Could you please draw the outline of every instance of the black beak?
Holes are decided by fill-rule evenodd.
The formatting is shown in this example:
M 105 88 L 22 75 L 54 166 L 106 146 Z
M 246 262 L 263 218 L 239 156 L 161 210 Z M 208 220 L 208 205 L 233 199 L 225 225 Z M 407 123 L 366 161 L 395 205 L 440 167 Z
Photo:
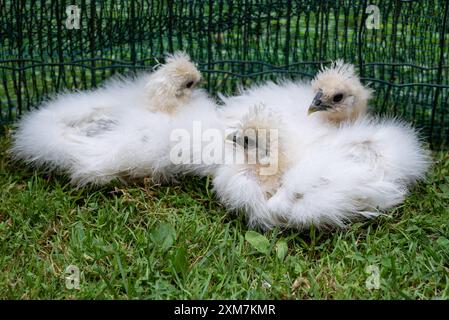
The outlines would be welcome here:
M 246 150 L 250 148 L 257 148 L 258 146 L 257 136 L 255 141 L 247 136 L 240 136 L 239 132 L 238 130 L 231 133 L 226 136 L 225 140 L 232 142 L 234 144 L 239 145 L 245 149 Z
M 313 113 L 318 111 L 322 111 L 326 110 L 330 108 L 330 106 L 322 102 L 323 91 L 321 90 L 319 90 L 315 96 L 310 106 L 309 105 L 308 113 L 309 115 Z

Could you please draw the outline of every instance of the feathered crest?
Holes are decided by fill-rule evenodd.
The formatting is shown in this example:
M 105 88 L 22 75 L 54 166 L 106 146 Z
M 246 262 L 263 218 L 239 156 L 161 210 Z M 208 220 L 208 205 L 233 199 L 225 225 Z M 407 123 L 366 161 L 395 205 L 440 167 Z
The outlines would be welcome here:
M 261 103 L 251 107 L 245 115 L 241 118 L 239 125 L 240 129 L 244 130 L 249 128 L 254 130 L 265 129 L 279 129 L 282 125 L 281 119 L 279 115 L 272 112 L 265 104 Z
M 175 62 L 180 63 L 191 63 L 195 66 L 197 66 L 197 64 L 192 62 L 190 56 L 184 51 L 177 51 L 174 53 L 166 53 L 164 57 L 165 63 L 160 62 L 158 58 L 154 57 L 156 63 L 152 68 L 152 72 L 156 71 L 160 68 L 167 64 Z
M 354 65 L 353 65 L 349 63 L 345 63 L 342 59 L 338 59 L 338 60 L 333 61 L 330 66 L 326 67 L 322 66 L 319 72 L 316 77 L 316 79 L 320 77 L 333 74 L 337 74 L 347 79 L 355 78 L 356 77 Z
M 178 61 L 187 62 L 191 62 L 190 56 L 184 51 L 175 51 L 177 52 L 173 53 L 166 54 L 165 59 L 165 63 L 167 64 L 171 62 Z

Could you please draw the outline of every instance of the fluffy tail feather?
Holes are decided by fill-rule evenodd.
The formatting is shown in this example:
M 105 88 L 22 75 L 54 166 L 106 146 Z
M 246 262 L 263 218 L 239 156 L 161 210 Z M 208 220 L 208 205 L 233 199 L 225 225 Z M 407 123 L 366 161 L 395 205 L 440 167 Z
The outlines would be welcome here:
M 425 148 L 416 131 L 408 124 L 402 121 L 395 119 L 361 119 L 352 125 L 341 128 L 341 132 L 334 138 L 334 145 L 338 145 L 345 150 L 347 155 L 357 161 L 369 163 L 371 168 L 377 170 L 378 174 L 382 176 L 390 181 L 400 183 L 409 186 L 413 184 L 424 177 L 431 163 L 431 159 L 430 152 Z
M 33 111 L 25 115 L 17 124 L 13 136 L 12 147 L 10 151 L 15 159 L 21 160 L 35 167 L 43 167 L 51 170 L 55 170 L 59 169 L 66 170 L 70 169 L 74 163 L 73 152 L 71 151 L 83 142 L 71 136 L 77 131 L 75 124 L 82 119 L 90 118 L 93 110 L 86 108 L 82 108 L 82 102 L 85 98 L 85 94 L 78 93 L 59 97 L 43 106 L 40 110 Z M 72 103 L 75 106 L 80 105 L 80 108 L 71 108 Z

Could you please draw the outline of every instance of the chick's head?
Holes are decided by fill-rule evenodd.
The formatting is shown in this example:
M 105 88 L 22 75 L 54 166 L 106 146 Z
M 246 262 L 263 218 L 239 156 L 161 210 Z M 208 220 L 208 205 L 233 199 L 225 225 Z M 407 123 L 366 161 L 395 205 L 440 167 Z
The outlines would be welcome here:
M 165 83 L 169 84 L 175 95 L 177 98 L 185 97 L 189 98 L 193 90 L 201 80 L 201 74 L 194 64 L 190 59 L 188 55 L 182 52 L 177 52 L 176 54 L 170 55 L 166 58 L 166 63 L 161 67 L 162 75 L 166 78 Z
M 146 85 L 146 91 L 148 108 L 153 111 L 159 111 L 171 113 L 188 103 L 197 85 L 201 79 L 201 73 L 191 61 L 188 55 L 183 52 L 177 52 L 166 57 L 166 63 L 158 66 L 156 70 L 149 75 Z
M 339 122 L 349 120 L 353 120 L 366 113 L 367 103 L 371 95 L 372 90 L 362 85 L 359 78 L 356 74 L 353 65 L 345 63 L 341 60 L 337 60 L 329 67 L 321 70 L 312 81 L 312 87 L 315 93 L 315 96 L 309 108 L 308 113 L 310 114 L 318 112 L 330 122 Z

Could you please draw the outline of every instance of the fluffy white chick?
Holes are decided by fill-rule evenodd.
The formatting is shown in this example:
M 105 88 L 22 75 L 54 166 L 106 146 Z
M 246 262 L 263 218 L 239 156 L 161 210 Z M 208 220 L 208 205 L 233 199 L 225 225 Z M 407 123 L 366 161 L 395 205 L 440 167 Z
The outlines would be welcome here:
M 304 127 L 294 131 L 284 130 L 279 142 L 279 148 L 283 159 L 288 159 L 276 174 L 266 177 L 261 177 L 256 165 L 242 164 L 223 166 L 215 170 L 214 187 L 219 199 L 230 209 L 245 211 L 249 225 L 267 229 L 277 226 L 301 229 L 313 226 L 320 228 L 327 227 L 341 227 L 354 220 L 374 217 L 402 202 L 413 184 L 423 178 L 430 162 L 429 154 L 423 147 L 415 131 L 409 126 L 397 120 L 382 120 L 365 118 L 338 128 L 327 128 L 308 142 L 300 138 Z M 297 145 L 291 142 L 296 139 Z M 318 128 L 307 128 L 314 130 Z
M 195 85 L 199 82 L 201 75 L 185 53 L 177 53 L 167 57 L 167 63 L 151 73 L 145 73 L 133 79 L 121 78 L 110 81 L 100 88 L 89 91 L 62 94 L 46 102 L 37 110 L 28 113 L 19 122 L 13 137 L 12 153 L 18 159 L 23 160 L 31 165 L 64 172 L 68 174 L 74 184 L 83 185 L 90 183 L 100 185 L 117 178 L 124 179 L 150 176 L 156 181 L 173 176 L 175 170 L 169 157 L 170 143 L 170 134 L 173 125 L 180 116 L 184 108 L 194 113 L 207 116 L 207 109 L 215 110 L 215 105 L 202 90 L 195 90 Z M 180 119 L 177 124 L 184 123 Z

